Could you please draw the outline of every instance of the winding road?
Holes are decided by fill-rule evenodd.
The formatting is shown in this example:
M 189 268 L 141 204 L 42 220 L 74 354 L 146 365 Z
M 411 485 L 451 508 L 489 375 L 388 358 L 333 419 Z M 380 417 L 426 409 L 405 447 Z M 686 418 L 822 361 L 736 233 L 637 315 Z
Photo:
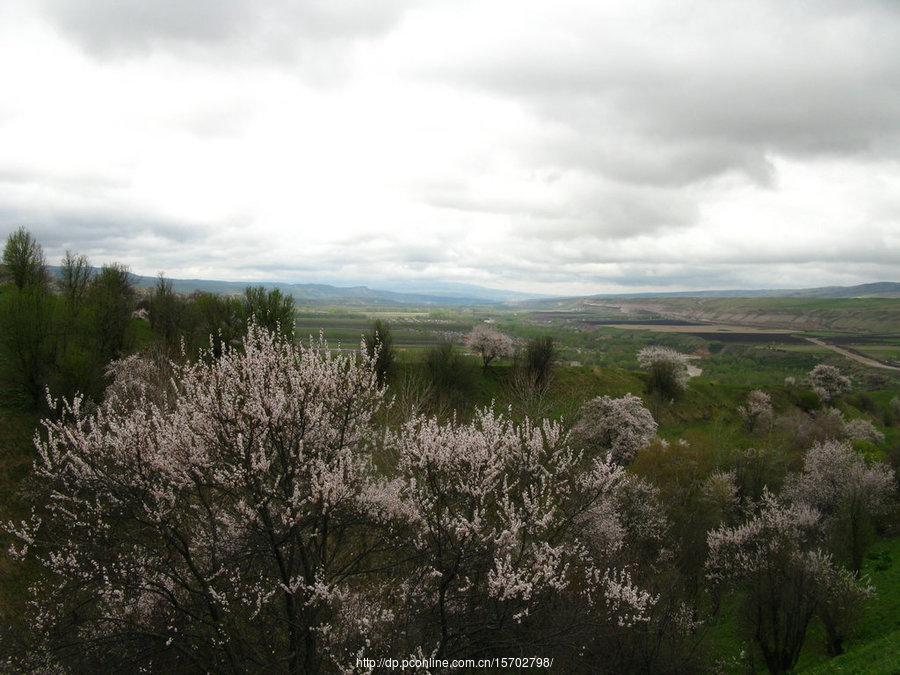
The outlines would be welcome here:
M 806 340 L 821 347 L 829 349 L 861 364 L 872 367 L 897 371 L 900 371 L 900 367 L 892 366 L 873 359 L 825 342 L 817 338 L 809 337 L 805 337 Z

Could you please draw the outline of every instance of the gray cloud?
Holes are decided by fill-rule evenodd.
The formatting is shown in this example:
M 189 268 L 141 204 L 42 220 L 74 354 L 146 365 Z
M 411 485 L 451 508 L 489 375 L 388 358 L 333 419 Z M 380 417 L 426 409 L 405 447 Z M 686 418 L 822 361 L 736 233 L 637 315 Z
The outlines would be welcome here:
M 149 248 L 158 253 L 175 247 L 190 247 L 189 256 L 212 234 L 211 230 L 194 223 L 180 222 L 164 218 L 145 217 L 125 211 L 118 214 L 109 210 L 93 210 L 81 208 L 57 209 L 0 208 L 0 231 L 4 236 L 23 224 L 32 231 L 50 255 L 57 255 L 66 250 L 86 251 L 105 256 L 120 257 L 125 254 L 135 254 L 140 240 L 141 253 L 147 253 Z
M 772 180 L 767 155 L 808 156 L 895 156 L 900 143 L 900 14 L 891 3 L 752 3 L 726 1 L 685 6 L 660 5 L 637 4 L 631 14 L 610 16 L 600 5 L 551 16 L 545 30 L 516 39 L 501 39 L 490 53 L 476 51 L 426 65 L 420 76 L 441 78 L 458 87 L 475 88 L 515 99 L 556 127 L 556 133 L 539 143 L 535 159 L 546 165 L 586 167 L 621 180 L 651 184 L 681 185 L 737 170 L 763 186 Z
M 516 235 L 548 240 L 565 239 L 582 236 L 615 239 L 632 238 L 667 229 L 682 229 L 695 223 L 698 216 L 697 205 L 687 192 L 666 187 L 609 181 L 586 175 L 566 176 L 551 173 L 531 182 L 530 189 L 501 194 L 481 185 L 477 177 L 466 180 L 446 180 L 417 185 L 422 201 L 430 206 L 467 212 L 508 216 L 515 221 Z
M 898 278 L 900 240 L 900 4 L 889 2 L 752 3 L 728 0 L 681 4 L 637 0 L 619 4 L 572 0 L 566 3 L 330 0 L 117 0 L 23 0 L 19 4 L 37 25 L 14 54 L 37 75 L 13 80 L 0 104 L 0 235 L 24 223 L 32 228 L 53 256 L 70 247 L 106 261 L 119 258 L 145 274 L 159 269 L 190 276 L 302 279 L 439 278 L 545 290 L 600 288 L 787 286 Z
M 113 2 L 98 2 L 94 0 L 43 0 L 43 8 L 50 21 L 64 34 L 90 53 L 100 57 L 131 56 L 157 50 L 176 49 L 221 55 L 232 53 L 244 59 L 296 56 L 308 42 L 335 42 L 378 36 L 391 29 L 401 17 L 409 0 L 390 0 L 375 3 L 362 0 L 273 0 L 265 2 L 250 0 L 117 0 Z

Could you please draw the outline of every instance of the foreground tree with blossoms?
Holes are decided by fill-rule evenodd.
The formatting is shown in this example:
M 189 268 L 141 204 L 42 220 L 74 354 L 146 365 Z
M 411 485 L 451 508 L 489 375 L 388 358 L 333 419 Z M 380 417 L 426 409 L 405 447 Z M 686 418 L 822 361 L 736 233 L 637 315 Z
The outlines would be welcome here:
M 708 578 L 716 589 L 738 591 L 744 610 L 743 619 L 748 633 L 757 644 L 769 673 L 783 673 L 791 670 L 798 660 L 810 622 L 817 613 L 825 617 L 824 623 L 839 645 L 847 626 L 848 612 L 872 592 L 837 564 L 822 547 L 821 517 L 818 511 L 806 504 L 785 504 L 766 490 L 757 509 L 746 522 L 734 527 L 722 526 L 708 535 L 709 554 L 706 565 Z
M 894 472 L 886 464 L 879 462 L 867 463 L 863 457 L 855 453 L 848 443 L 835 440 L 829 440 L 815 445 L 804 454 L 803 466 L 800 472 L 789 477 L 785 490 L 785 495 L 795 503 L 809 505 L 821 514 L 830 547 L 847 561 L 853 571 L 859 574 L 865 552 L 873 537 L 873 526 L 875 519 L 887 513 L 897 496 Z
M 427 573 L 411 577 L 404 588 L 413 615 L 419 614 L 420 643 L 441 657 L 463 653 L 474 644 L 479 652 L 490 654 L 500 645 L 531 635 L 519 648 L 533 642 L 535 625 L 547 620 L 547 611 L 554 611 L 560 620 L 627 627 L 647 620 L 654 598 L 631 580 L 629 573 L 613 561 L 627 529 L 635 533 L 647 521 L 628 523 L 618 501 L 628 485 L 624 472 L 607 458 L 588 460 L 568 445 L 560 426 L 547 422 L 537 427 L 528 422 L 519 427 L 489 411 L 480 412 L 472 424 L 442 426 L 431 420 L 413 420 L 391 442 L 399 450 L 398 489 L 403 498 L 410 535 L 410 553 Z M 560 599 L 570 604 L 569 610 L 561 610 Z
M 654 491 L 605 457 L 589 458 L 569 444 L 567 435 L 556 423 L 514 423 L 486 409 L 472 423 L 443 425 L 420 417 L 387 434 L 374 420 L 386 401 L 371 359 L 364 353 L 337 355 L 322 342 L 300 347 L 252 325 L 241 345 L 185 365 L 165 365 L 132 358 L 115 365 L 106 401 L 89 413 L 79 400 L 54 402 L 65 413 L 37 441 L 37 509 L 29 520 L 9 527 L 18 540 L 16 554 L 36 560 L 42 571 L 33 587 L 30 652 L 16 667 L 42 668 L 55 661 L 74 671 L 109 669 L 308 672 L 345 669 L 358 656 L 410 654 L 447 656 L 508 655 L 510 648 L 555 650 L 573 663 L 593 645 L 619 643 L 652 620 L 657 597 L 632 575 L 656 563 L 665 521 L 652 507 Z M 553 637 L 563 625 L 569 633 L 566 642 Z
M 130 404 L 124 406 L 116 388 L 94 414 L 85 414 L 80 399 L 61 404 L 66 412 L 60 421 L 45 421 L 46 436 L 38 442 L 37 479 L 45 490 L 42 510 L 15 531 L 22 544 L 18 552 L 35 556 L 46 572 L 34 589 L 37 610 L 31 624 L 43 648 L 78 666 L 128 667 L 138 663 L 160 670 L 180 665 L 220 671 L 272 667 L 290 672 L 315 670 L 332 648 L 330 626 L 359 620 L 351 580 L 366 573 L 384 550 L 386 539 L 379 535 L 385 511 L 372 507 L 381 492 L 371 464 L 372 420 L 384 397 L 368 361 L 331 355 L 324 344 L 296 347 L 252 326 L 240 350 L 226 350 L 220 359 L 207 359 L 175 369 L 175 400 L 163 408 L 147 389 L 129 387 Z

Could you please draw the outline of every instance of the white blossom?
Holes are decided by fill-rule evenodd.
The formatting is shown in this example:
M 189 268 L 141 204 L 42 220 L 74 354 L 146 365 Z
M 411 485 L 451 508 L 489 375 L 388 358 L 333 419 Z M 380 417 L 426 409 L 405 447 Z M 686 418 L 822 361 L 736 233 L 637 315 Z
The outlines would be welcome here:
M 771 402 L 771 397 L 766 392 L 759 390 L 754 390 L 749 393 L 746 404 L 738 408 L 738 412 L 749 431 L 766 431 L 771 427 L 773 419 L 773 408 Z
M 579 419 L 572 431 L 573 439 L 592 453 L 610 453 L 615 462 L 624 465 L 631 462 L 639 449 L 647 445 L 655 436 L 658 425 L 639 397 L 629 394 L 619 398 L 601 396 L 586 402 L 579 411 Z
M 837 367 L 825 364 L 817 364 L 807 376 L 811 387 L 822 401 L 829 402 L 851 389 L 851 382 L 849 378 L 843 375 Z
M 671 348 L 655 345 L 642 348 L 637 354 L 637 360 L 640 367 L 649 371 L 651 382 L 651 388 L 668 395 L 674 395 L 686 388 L 689 377 L 687 356 Z
M 877 429 L 869 420 L 861 419 L 854 419 L 846 423 L 844 429 L 846 437 L 850 440 L 863 440 L 878 444 L 884 442 L 885 438 L 884 434 Z
M 514 344 L 510 337 L 483 324 L 477 324 L 465 337 L 465 346 L 481 357 L 485 368 L 496 358 L 512 356 Z

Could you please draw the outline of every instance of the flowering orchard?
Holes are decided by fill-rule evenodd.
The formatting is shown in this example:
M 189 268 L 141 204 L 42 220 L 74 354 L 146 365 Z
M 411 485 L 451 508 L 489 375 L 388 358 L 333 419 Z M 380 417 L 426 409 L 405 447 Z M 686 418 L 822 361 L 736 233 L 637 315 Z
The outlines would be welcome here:
M 552 423 L 516 425 L 488 410 L 469 424 L 442 425 L 418 418 L 387 434 L 373 422 L 386 399 L 368 356 L 336 356 L 323 342 L 297 347 L 253 326 L 239 349 L 173 369 L 170 396 L 159 397 L 148 383 L 158 379 L 151 364 L 130 362 L 102 405 L 88 414 L 79 398 L 55 404 L 65 411 L 59 420 L 45 422 L 35 474 L 46 494 L 30 520 L 13 527 L 19 556 L 33 556 L 45 570 L 33 589 L 35 653 L 53 654 L 71 664 L 167 669 L 182 664 L 205 670 L 277 669 L 295 672 L 337 668 L 361 650 L 449 655 L 496 649 L 509 627 L 523 637 L 547 620 L 543 612 L 567 595 L 579 609 L 570 620 L 626 628 L 646 620 L 656 598 L 634 581 L 618 553 L 625 530 L 641 524 L 620 518 L 616 500 L 627 481 L 622 469 L 602 458 L 588 459 L 570 447 L 563 429 Z M 392 472 L 376 470 L 375 456 L 396 458 Z M 619 539 L 602 546 L 595 532 L 619 532 Z
M 125 357 L 111 364 L 105 398 L 94 406 L 79 398 L 50 401 L 58 417 L 46 420 L 36 443 L 33 512 L 24 522 L 7 523 L 16 556 L 37 562 L 22 650 L 4 666 L 13 669 L 281 672 L 339 671 L 380 658 L 454 659 L 528 654 L 554 658 L 565 669 L 589 672 L 600 662 L 610 671 L 698 670 L 703 632 L 721 594 L 734 589 L 759 621 L 753 638 L 773 673 L 791 668 L 814 616 L 825 625 L 831 653 L 837 653 L 870 591 L 856 576 L 868 525 L 885 513 L 894 497 L 892 472 L 883 464 L 869 464 L 839 440 L 812 447 L 781 496 L 751 491 L 740 466 L 693 469 L 665 492 L 634 470 L 642 453 L 666 451 L 670 464 L 688 460 L 692 444 L 656 439 L 657 424 L 638 396 L 595 397 L 568 423 L 513 418 L 488 406 L 470 420 L 442 423 L 399 401 L 405 414 L 385 414 L 398 398 L 379 380 L 374 354 L 331 351 L 323 339 L 300 345 L 252 324 L 239 345 L 224 345 L 192 362 L 170 364 L 162 355 Z M 752 418 L 769 415 L 771 401 L 755 392 L 747 402 Z M 684 359 L 654 352 L 652 362 L 682 363 Z M 695 501 L 706 515 L 685 512 Z M 855 542 L 846 556 L 839 542 Z

